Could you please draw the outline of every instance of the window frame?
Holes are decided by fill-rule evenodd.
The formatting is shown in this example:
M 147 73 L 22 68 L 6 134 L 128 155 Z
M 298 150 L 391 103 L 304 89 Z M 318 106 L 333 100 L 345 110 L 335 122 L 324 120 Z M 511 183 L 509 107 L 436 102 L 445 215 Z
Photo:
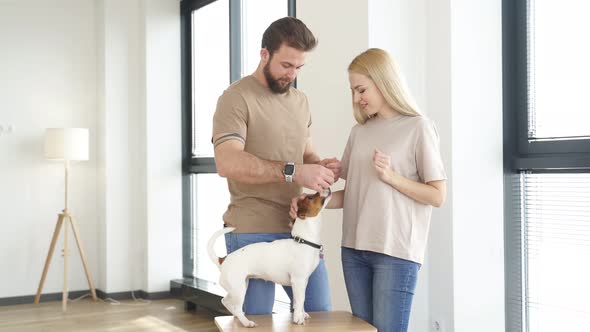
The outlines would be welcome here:
M 503 0 L 502 6 L 503 10 L 503 73 L 504 113 L 510 122 L 504 122 L 505 128 L 505 146 L 511 153 L 510 158 L 512 162 L 511 168 L 519 170 L 582 169 L 590 169 L 590 138 L 547 140 L 529 140 L 528 135 L 527 50 L 527 6 L 528 0 Z
M 193 90 L 192 73 L 192 12 L 210 4 L 218 0 L 181 0 L 180 6 L 181 52 L 181 106 L 182 166 L 182 244 L 183 280 L 173 280 L 171 286 L 173 293 L 180 292 L 187 302 L 188 308 L 194 308 L 194 304 L 203 305 L 218 311 L 225 311 L 220 306 L 212 303 L 218 300 L 206 296 L 215 294 L 209 283 L 203 280 L 199 280 L 193 276 L 194 266 L 192 229 L 195 222 L 192 218 L 195 207 L 192 206 L 193 198 L 191 176 L 195 174 L 202 174 L 217 173 L 214 157 L 194 157 L 192 153 L 192 141 L 193 123 L 192 104 Z M 230 83 L 241 78 L 241 0 L 229 0 L 230 65 Z M 296 16 L 296 0 L 283 0 L 287 2 L 289 16 Z M 187 294 L 191 289 L 203 291 L 205 293 L 199 293 L 199 299 L 195 300 L 194 293 Z M 174 291 L 175 288 L 180 290 Z
M 520 173 L 524 171 L 535 173 L 590 173 L 590 139 L 544 140 L 528 140 L 528 123 L 527 30 L 528 0 L 502 0 L 502 36 L 503 58 L 503 123 L 504 211 L 505 285 L 506 331 L 528 331 L 528 326 L 523 283 L 526 283 L 526 254 L 521 247 L 525 241 L 523 233 L 522 218 Z

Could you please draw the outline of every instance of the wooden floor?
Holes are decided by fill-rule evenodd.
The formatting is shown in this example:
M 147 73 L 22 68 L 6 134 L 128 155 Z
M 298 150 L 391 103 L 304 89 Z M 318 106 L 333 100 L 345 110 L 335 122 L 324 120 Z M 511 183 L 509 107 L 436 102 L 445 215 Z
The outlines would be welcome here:
M 217 332 L 214 321 L 215 314 L 204 309 L 198 309 L 192 312 L 186 312 L 182 301 L 171 299 L 153 301 L 149 304 L 145 304 L 131 300 L 121 301 L 121 305 L 113 305 L 108 302 L 98 301 L 94 302 L 90 299 L 83 299 L 77 302 L 69 303 L 67 313 L 62 313 L 61 302 L 45 302 L 38 305 L 30 304 L 0 307 L 0 332 L 25 332 L 40 331 L 44 332 L 91 331 L 111 331 L 115 332 L 148 331 L 172 331 L 179 332 L 184 331 Z

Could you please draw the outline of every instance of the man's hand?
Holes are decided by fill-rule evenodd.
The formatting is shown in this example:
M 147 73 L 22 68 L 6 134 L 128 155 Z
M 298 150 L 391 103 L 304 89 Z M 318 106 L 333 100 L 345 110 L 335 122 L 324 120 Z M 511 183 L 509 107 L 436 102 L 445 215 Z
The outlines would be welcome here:
M 309 189 L 314 190 L 319 192 L 328 188 L 334 183 L 334 175 L 333 171 L 321 165 L 317 164 L 300 164 L 296 166 L 294 177 L 294 181 L 301 186 Z
M 298 206 L 298 202 L 306 198 L 307 196 L 307 194 L 302 194 L 299 196 L 297 196 L 292 199 L 289 214 L 291 218 L 295 219 L 297 218 Z
M 329 169 L 333 172 L 334 176 L 334 182 L 338 181 L 340 177 L 342 169 L 342 167 L 341 163 L 337 158 L 333 157 L 334 158 L 327 158 L 320 161 L 319 160 L 319 164 Z

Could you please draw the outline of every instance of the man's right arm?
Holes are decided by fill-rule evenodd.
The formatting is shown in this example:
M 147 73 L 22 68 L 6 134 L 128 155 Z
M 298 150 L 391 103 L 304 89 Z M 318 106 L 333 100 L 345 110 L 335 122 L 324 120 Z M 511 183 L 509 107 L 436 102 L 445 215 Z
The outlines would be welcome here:
M 261 159 L 245 151 L 243 143 L 238 140 L 229 140 L 220 144 L 215 147 L 215 162 L 217 169 L 219 175 L 237 181 L 250 184 L 260 184 L 284 182 L 283 168 L 285 163 L 281 161 L 269 161 Z M 214 141 L 219 137 L 224 136 L 224 134 L 214 136 Z
M 257 184 L 278 183 L 285 182 L 283 170 L 286 161 L 272 161 L 261 159 L 245 151 L 243 141 L 236 139 L 231 139 L 216 145 L 214 150 L 216 167 L 219 175 L 237 181 L 250 184 Z M 295 170 L 294 181 L 301 186 L 318 191 L 328 188 L 334 181 L 334 175 L 331 170 L 323 166 L 316 164 L 297 164 Z M 227 136 L 226 132 L 213 137 L 214 142 L 221 137 Z

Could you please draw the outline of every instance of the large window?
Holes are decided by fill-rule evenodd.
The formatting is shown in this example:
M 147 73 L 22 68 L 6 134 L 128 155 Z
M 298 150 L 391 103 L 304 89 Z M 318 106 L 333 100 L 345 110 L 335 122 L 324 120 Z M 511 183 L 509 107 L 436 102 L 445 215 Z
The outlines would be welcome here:
M 505 178 L 506 280 L 507 331 L 539 332 L 550 331 L 585 331 L 590 325 L 590 268 L 587 263 L 590 258 L 590 124 L 590 107 L 586 98 L 588 87 L 587 78 L 590 73 L 590 45 L 586 40 L 586 31 L 590 31 L 590 23 L 585 16 L 590 10 L 590 4 L 583 1 L 504 0 L 503 5 Z
M 229 0 L 218 0 L 193 11 L 191 17 L 192 28 L 191 67 L 192 92 L 191 105 L 192 126 L 191 130 L 192 142 L 192 148 L 191 163 L 195 161 L 197 166 L 211 164 L 213 156 L 213 147 L 211 143 L 212 131 L 212 121 L 217 99 L 230 83 L 230 69 Z M 205 169 L 197 167 L 190 170 L 191 176 L 191 223 L 190 232 L 192 255 L 189 259 L 193 260 L 191 275 L 204 280 L 214 281 L 218 280 L 218 268 L 208 259 L 206 246 L 209 236 L 221 227 L 222 214 L 229 202 L 229 196 L 225 180 L 214 173 L 214 168 Z M 223 246 L 217 246 L 218 253 L 223 254 Z
M 213 157 L 212 132 L 212 120 L 218 98 L 232 82 L 254 72 L 258 64 L 263 32 L 271 22 L 281 17 L 294 14 L 294 0 L 183 0 L 181 4 L 182 18 L 183 139 L 183 167 L 184 171 L 183 190 L 184 203 L 183 242 L 184 277 L 195 278 L 215 283 L 218 279 L 218 268 L 209 261 L 206 251 L 207 241 L 213 233 L 223 227 L 222 216 L 230 201 L 226 179 L 217 176 Z M 219 240 L 216 249 L 221 256 L 225 251 L 224 242 Z M 284 300 L 288 299 L 281 290 L 278 297 Z
M 586 137 L 590 136 L 590 103 L 587 98 L 589 88 L 590 66 L 586 63 L 590 57 L 590 44 L 587 40 L 590 27 L 587 17 L 590 10 L 590 3 L 578 0 L 538 1 L 528 1 L 527 25 L 528 57 L 528 96 L 529 104 L 528 133 L 530 138 L 537 139 L 567 138 Z

